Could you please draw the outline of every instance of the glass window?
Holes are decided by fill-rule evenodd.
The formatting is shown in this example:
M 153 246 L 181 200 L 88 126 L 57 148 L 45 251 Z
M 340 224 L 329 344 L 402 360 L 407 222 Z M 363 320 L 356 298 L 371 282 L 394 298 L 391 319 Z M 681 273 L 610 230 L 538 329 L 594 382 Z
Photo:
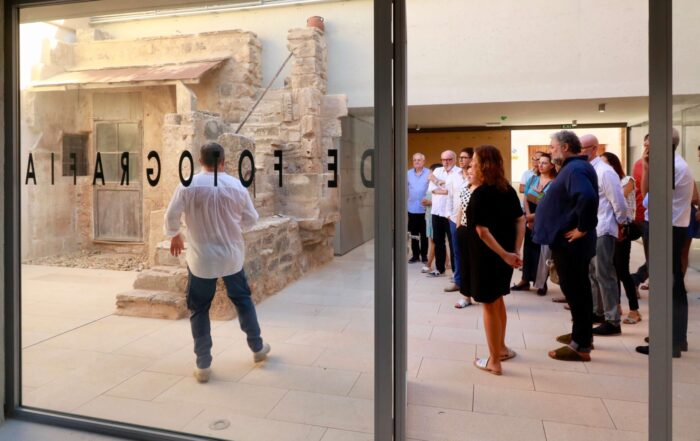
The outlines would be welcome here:
M 228 440 L 307 440 L 372 439 L 374 428 L 374 129 L 373 0 L 258 4 L 174 7 L 158 1 L 132 12 L 110 1 L 22 9 L 19 41 L 21 72 L 21 159 L 34 152 L 38 185 L 21 185 L 21 361 L 21 406 L 31 409 Z M 54 186 L 39 178 L 53 152 L 66 154 L 82 147 L 78 177 L 58 177 Z M 215 190 L 206 145 L 218 143 L 225 159 Z M 121 185 L 123 153 L 129 157 L 129 186 Z M 57 145 L 62 133 L 87 134 Z M 94 179 L 98 153 L 105 181 Z

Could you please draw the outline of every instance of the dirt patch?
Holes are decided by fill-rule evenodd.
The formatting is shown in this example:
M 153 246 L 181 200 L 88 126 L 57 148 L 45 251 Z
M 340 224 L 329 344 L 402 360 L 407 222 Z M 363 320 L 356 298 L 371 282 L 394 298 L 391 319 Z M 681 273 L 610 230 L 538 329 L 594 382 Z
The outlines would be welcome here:
M 122 253 L 108 253 L 96 251 L 83 251 L 79 252 L 66 254 L 59 256 L 53 256 L 33 259 L 23 262 L 24 264 L 53 266 L 75 268 L 105 269 L 123 271 L 141 271 L 146 268 L 148 259 L 146 255 Z

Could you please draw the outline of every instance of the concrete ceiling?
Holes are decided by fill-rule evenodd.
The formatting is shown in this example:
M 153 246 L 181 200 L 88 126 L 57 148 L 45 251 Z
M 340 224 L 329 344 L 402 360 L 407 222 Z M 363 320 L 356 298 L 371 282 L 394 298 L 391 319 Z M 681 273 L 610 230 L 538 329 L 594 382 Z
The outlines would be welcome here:
M 422 128 L 471 127 L 481 127 L 492 126 L 487 123 L 499 123 L 503 126 L 556 125 L 571 124 L 573 119 L 579 124 L 599 124 L 622 123 L 634 125 L 648 121 L 648 97 L 631 97 L 629 98 L 611 98 L 572 100 L 521 102 L 465 104 L 429 105 L 423 106 L 409 106 L 409 129 Z M 680 97 L 674 100 L 674 111 L 700 104 L 700 95 Z M 602 113 L 597 110 L 600 103 L 605 103 L 606 111 Z M 503 121 L 502 116 L 507 117 Z

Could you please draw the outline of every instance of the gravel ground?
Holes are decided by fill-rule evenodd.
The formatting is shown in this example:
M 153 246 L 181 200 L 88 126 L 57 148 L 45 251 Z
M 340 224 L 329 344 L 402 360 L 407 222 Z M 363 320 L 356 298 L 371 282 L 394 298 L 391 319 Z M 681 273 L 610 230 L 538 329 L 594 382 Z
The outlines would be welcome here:
M 148 259 L 146 255 L 120 253 L 107 253 L 96 251 L 82 251 L 79 252 L 55 256 L 33 259 L 23 262 L 24 264 L 80 268 L 103 269 L 123 271 L 141 271 L 146 267 Z

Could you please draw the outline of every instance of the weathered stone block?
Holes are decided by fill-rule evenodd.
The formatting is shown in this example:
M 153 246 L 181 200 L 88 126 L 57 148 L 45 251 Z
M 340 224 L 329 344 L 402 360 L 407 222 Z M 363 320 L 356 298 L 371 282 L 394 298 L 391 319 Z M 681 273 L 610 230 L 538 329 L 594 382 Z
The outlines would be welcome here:
M 188 311 L 186 303 L 186 297 L 184 293 L 135 289 L 124 293 L 117 295 L 116 306 L 116 315 L 145 317 L 154 318 L 177 320 L 188 316 Z

